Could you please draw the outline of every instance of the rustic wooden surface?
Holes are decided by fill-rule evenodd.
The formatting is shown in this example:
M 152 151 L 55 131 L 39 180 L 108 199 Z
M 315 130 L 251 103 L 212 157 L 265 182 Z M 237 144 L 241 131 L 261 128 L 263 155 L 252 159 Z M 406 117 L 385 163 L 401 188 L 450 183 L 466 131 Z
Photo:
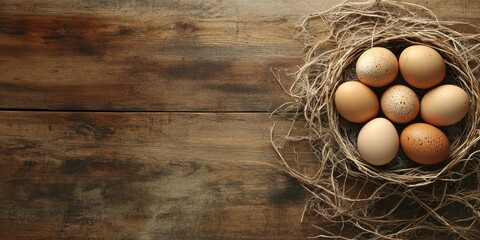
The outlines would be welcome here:
M 310 12 L 324 10 L 337 4 L 342 0 L 265 1 L 235 0 L 181 0 L 173 1 L 151 0 L 59 1 L 1 0 L 0 8 L 0 239 L 304 239 L 315 234 L 315 229 L 299 222 L 307 194 L 298 184 L 282 173 L 269 142 L 269 128 L 276 120 L 280 131 L 288 129 L 289 122 L 280 117 L 269 118 L 268 111 L 288 100 L 274 80 L 269 70 L 271 66 L 293 69 L 301 62 L 301 43 L 293 39 L 292 30 L 299 17 Z M 480 0 L 415 0 L 434 11 L 441 19 L 466 21 L 480 25 Z M 308 155 L 308 148 L 299 148 L 299 153 Z

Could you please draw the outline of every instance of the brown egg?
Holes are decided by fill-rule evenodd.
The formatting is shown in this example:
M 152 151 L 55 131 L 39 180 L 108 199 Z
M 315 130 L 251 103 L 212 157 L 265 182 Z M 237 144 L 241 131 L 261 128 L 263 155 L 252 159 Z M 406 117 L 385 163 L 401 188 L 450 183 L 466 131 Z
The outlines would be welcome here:
M 465 117 L 469 110 L 470 106 L 470 101 L 469 96 L 466 91 L 459 87 L 454 85 L 447 84 L 436 87 L 426 93 L 422 99 L 421 104 L 421 115 L 424 122 L 437 126 L 446 126 L 454 124 L 458 122 Z
M 382 111 L 388 119 L 396 123 L 401 123 L 401 124 L 409 122 L 416 118 L 419 112 L 420 108 L 420 104 L 419 100 L 417 96 L 413 90 L 405 86 L 401 85 L 396 85 L 387 89 L 383 94 L 380 101 Z
M 374 47 L 367 50 L 361 54 L 357 61 L 356 66 L 356 74 L 360 82 L 372 87 L 383 87 L 394 81 L 398 74 L 398 61 L 395 55 L 389 50 L 385 48 L 381 47 Z
M 407 126 L 402 132 L 400 138 L 400 144 L 403 151 L 412 161 L 425 165 L 434 165 L 443 162 L 448 156 L 450 149 L 450 144 L 446 135 L 439 129 L 431 125 L 424 123 L 417 123 Z
M 445 63 L 441 55 L 437 51 L 430 47 L 422 45 L 414 45 L 403 50 L 399 58 L 399 66 L 402 77 L 406 81 L 413 87 L 421 89 L 427 89 L 435 86 L 441 83 L 445 77 L 446 71 Z
M 377 116 L 379 111 L 379 102 L 377 97 L 373 91 L 368 87 L 361 83 L 357 81 L 349 81 L 344 83 L 339 86 L 335 93 L 335 103 L 336 109 L 340 115 L 349 121 L 356 123 L 362 123 L 367 121 Z

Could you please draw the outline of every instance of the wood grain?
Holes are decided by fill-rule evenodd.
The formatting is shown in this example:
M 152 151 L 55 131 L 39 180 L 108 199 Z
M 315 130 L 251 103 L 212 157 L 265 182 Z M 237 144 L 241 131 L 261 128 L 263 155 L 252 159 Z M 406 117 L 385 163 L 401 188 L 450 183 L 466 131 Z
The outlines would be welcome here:
M 148 111 L 268 111 L 288 100 L 275 81 L 269 69 L 273 66 L 295 70 L 295 66 L 301 63 L 301 42 L 293 39 L 293 29 L 300 16 L 310 12 L 324 10 L 340 2 L 340 0 L 314 1 L 238 1 L 232 0 L 216 1 L 212 0 L 148 1 L 56 1 L 46 0 L 33 2 L 29 1 L 3 0 L 0 7 L 0 108 L 7 109 L 103 110 Z M 463 20 L 479 25 L 480 1 L 415 1 L 430 8 L 443 20 Z M 287 86 L 291 80 L 285 79 Z
M 0 18 L 0 53 L 2 64 L 0 69 L 3 73 L 0 80 L 0 108 L 36 109 L 99 110 L 220 111 L 267 111 L 271 105 L 278 105 L 287 99 L 276 84 L 269 70 L 270 66 L 291 67 L 299 60 L 301 45 L 292 41 L 293 18 L 270 16 L 265 12 L 249 16 L 239 16 L 234 12 L 237 4 L 216 2 L 199 5 L 194 0 L 175 6 L 161 4 L 145 13 L 122 14 L 117 10 L 95 5 L 87 8 L 94 12 L 75 12 L 66 13 L 61 10 L 39 15 L 24 15 L 17 12 L 3 14 Z
M 189 239 L 302 239 L 314 233 L 299 222 L 307 195 L 300 185 L 283 174 L 269 143 L 269 128 L 272 123 L 267 114 L 241 114 L 81 113 L 20 112 L 0 112 L 0 211 L 0 239 L 7 239 Z M 277 131 L 285 131 L 290 124 L 278 118 Z M 299 154 L 308 154 L 308 148 L 297 148 Z
M 289 100 L 283 93 L 270 72 L 272 66 L 294 70 L 302 61 L 302 43 L 292 37 L 293 28 L 300 17 L 311 12 L 321 11 L 338 4 L 341 0 L 260 1 L 242 0 L 135 0 L 64 0 L 1 0 L 0 5 L 0 110 L 0 191 L 0 239 L 304 239 L 317 233 L 309 224 L 299 224 L 307 194 L 301 186 L 283 173 L 269 142 L 269 128 L 275 120 L 281 133 L 289 128 L 288 120 L 278 117 L 271 119 L 264 113 Z M 480 0 L 413 0 L 431 9 L 443 20 L 466 21 L 480 26 Z M 316 164 L 307 146 L 302 143 L 286 154 L 313 160 L 302 167 L 307 171 Z M 287 86 L 292 80 L 285 78 Z M 110 113 L 98 111 L 119 111 Z

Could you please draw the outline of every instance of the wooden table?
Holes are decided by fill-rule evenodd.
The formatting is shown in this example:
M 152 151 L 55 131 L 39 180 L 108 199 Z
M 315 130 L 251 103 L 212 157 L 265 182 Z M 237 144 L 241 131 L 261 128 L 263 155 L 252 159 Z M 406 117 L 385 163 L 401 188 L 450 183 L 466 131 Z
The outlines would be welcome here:
M 300 219 L 307 194 L 299 184 L 284 174 L 269 141 L 269 127 L 277 121 L 279 131 L 286 130 L 290 123 L 282 117 L 269 118 L 269 112 L 289 99 L 282 91 L 270 72 L 271 66 L 293 70 L 302 62 L 302 45 L 292 34 L 295 23 L 304 14 L 324 10 L 337 4 L 342 0 L 263 1 L 237 0 L 151 0 L 57 1 L 1 0 L 0 8 L 0 239 L 303 239 L 317 232 L 308 224 L 301 224 Z M 458 20 L 480 25 L 480 0 L 414 0 L 431 9 L 443 20 Z

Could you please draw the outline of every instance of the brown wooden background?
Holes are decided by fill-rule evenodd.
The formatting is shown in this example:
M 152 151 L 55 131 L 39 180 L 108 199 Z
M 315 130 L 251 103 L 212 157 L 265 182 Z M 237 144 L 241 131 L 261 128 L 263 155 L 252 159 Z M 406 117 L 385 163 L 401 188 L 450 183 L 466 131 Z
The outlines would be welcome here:
M 0 239 L 304 239 L 315 234 L 315 228 L 299 222 L 307 194 L 298 184 L 282 173 L 269 142 L 269 128 L 276 120 L 280 131 L 288 128 L 289 122 L 280 117 L 269 118 L 268 112 L 288 100 L 270 73 L 270 66 L 294 70 L 296 65 L 301 64 L 302 44 L 293 38 L 293 28 L 298 18 L 307 13 L 324 10 L 338 4 L 342 0 L 256 0 L 79 0 L 56 1 L 52 0 L 1 0 L 0 8 Z M 465 21 L 480 25 L 480 0 L 414 0 L 433 10 L 441 19 Z

